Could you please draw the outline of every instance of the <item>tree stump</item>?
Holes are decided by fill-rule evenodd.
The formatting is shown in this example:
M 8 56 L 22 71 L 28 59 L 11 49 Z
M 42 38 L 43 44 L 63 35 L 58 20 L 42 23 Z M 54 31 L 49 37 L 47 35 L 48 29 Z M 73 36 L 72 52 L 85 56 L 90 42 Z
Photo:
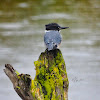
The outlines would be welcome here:
M 25 74 L 20 74 L 15 70 L 14 69 L 10 64 L 6 64 L 4 70 L 5 72 L 12 82 L 15 90 L 20 97 L 24 100 L 68 100 L 68 89 L 69 83 L 67 75 L 65 63 L 61 52 L 59 49 L 57 49 L 50 51 L 46 50 L 40 55 L 38 60 L 34 62 L 35 65 L 36 75 L 33 81 L 30 76 L 31 75 Z

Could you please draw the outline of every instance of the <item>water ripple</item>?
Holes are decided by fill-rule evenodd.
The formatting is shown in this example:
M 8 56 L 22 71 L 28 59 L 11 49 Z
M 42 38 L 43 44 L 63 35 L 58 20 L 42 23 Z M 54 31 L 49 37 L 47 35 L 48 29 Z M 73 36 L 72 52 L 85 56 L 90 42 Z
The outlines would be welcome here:
M 7 29 L 17 29 L 22 28 L 22 24 L 20 23 L 0 23 L 0 28 Z
M 62 13 L 54 13 L 50 14 L 43 14 L 35 16 L 30 17 L 33 19 L 31 20 L 35 20 L 48 19 L 75 19 L 75 18 L 68 14 Z

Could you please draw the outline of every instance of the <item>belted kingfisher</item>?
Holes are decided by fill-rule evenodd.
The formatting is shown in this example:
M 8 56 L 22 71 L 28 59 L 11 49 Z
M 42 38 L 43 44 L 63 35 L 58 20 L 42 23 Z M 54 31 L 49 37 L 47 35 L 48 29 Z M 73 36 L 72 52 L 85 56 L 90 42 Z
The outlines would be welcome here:
M 62 29 L 66 29 L 70 27 L 62 27 L 60 26 L 56 23 L 51 23 L 46 25 L 45 24 L 46 31 L 44 36 L 44 40 L 46 47 L 48 50 L 48 51 L 52 50 L 57 49 L 60 44 L 62 40 L 62 37 L 59 31 Z

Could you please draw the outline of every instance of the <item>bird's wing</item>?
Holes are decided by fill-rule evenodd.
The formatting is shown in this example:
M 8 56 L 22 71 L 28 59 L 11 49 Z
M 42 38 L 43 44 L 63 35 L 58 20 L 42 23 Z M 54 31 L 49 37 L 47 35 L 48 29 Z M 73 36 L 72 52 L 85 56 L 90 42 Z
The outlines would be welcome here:
M 45 44 L 48 44 L 50 39 L 48 38 L 50 38 L 48 33 L 47 32 L 44 36 L 44 40 Z
M 62 39 L 62 38 L 59 32 L 58 31 L 54 33 L 53 39 L 53 43 L 57 44 L 58 45 L 61 43 Z

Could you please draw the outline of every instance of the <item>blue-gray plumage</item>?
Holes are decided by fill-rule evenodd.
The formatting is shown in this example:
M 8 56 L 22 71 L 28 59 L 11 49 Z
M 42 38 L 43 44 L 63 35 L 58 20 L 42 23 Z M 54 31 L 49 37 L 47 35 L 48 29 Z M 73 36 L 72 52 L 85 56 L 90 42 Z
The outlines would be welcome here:
M 46 26 L 46 32 L 44 36 L 44 40 L 46 47 L 48 50 L 48 51 L 52 50 L 57 49 L 60 44 L 62 40 L 61 34 L 60 34 L 59 30 L 69 28 L 67 27 L 61 27 L 57 24 L 55 23 L 51 23 L 44 26 Z
M 56 49 L 61 42 L 62 39 L 60 33 L 58 31 L 52 30 L 51 31 L 47 31 L 44 36 L 44 40 L 46 45 L 49 51 L 50 50 Z

